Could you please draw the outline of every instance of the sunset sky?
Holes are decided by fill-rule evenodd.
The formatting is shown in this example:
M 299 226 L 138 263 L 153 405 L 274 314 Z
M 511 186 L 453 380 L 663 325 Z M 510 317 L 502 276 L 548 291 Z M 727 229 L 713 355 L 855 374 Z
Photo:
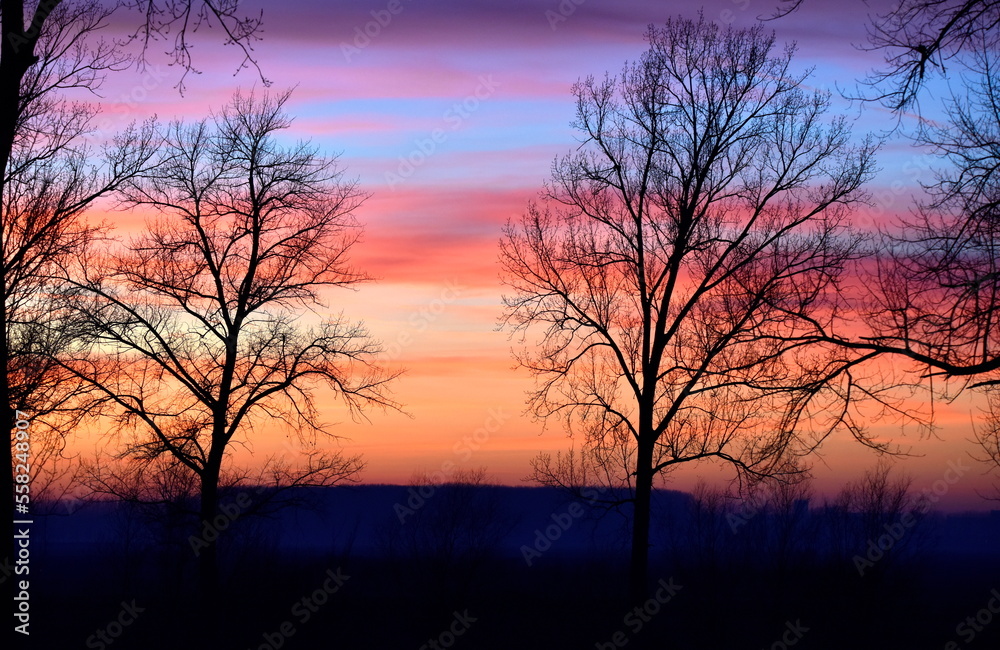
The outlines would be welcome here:
M 571 442 L 555 422 L 547 430 L 521 413 L 532 378 L 513 368 L 508 333 L 497 330 L 502 291 L 498 276 L 497 243 L 503 222 L 522 213 L 548 175 L 552 159 L 574 148 L 572 84 L 581 77 L 614 72 L 643 53 L 646 26 L 678 14 L 695 16 L 695 5 L 677 0 L 492 0 L 486 1 L 400 0 L 397 14 L 387 13 L 388 0 L 245 2 L 240 5 L 248 14 L 264 8 L 265 32 L 254 53 L 275 90 L 295 89 L 287 110 L 296 119 L 290 136 L 313 140 L 326 153 L 341 153 L 340 164 L 372 195 L 357 213 L 367 234 L 352 256 L 357 265 L 378 279 L 356 290 L 329 293 L 331 309 L 362 320 L 386 347 L 390 366 L 406 369 L 393 393 L 407 413 L 370 412 L 371 422 L 353 423 L 336 406 L 323 411 L 328 420 L 340 421 L 343 450 L 365 455 L 367 482 L 406 482 L 417 472 L 433 473 L 449 460 L 464 469 L 485 466 L 496 481 L 517 485 L 529 470 L 528 461 L 540 451 L 565 450 Z M 180 75 L 153 52 L 149 67 L 112 74 L 104 86 L 96 140 L 110 135 L 136 118 L 199 118 L 226 103 L 235 89 L 261 88 L 254 69 L 234 73 L 241 59 L 235 48 L 220 47 L 217 31 L 199 33 L 193 55 L 202 74 L 189 77 L 184 97 L 174 87 Z M 811 86 L 847 90 L 879 61 L 879 54 L 861 51 L 869 8 L 862 0 L 806 1 L 803 11 L 771 24 L 781 41 L 797 40 L 796 69 L 816 67 Z M 951 405 L 936 404 L 939 428 L 934 437 L 875 422 L 874 430 L 908 446 L 918 456 L 898 462 L 900 470 L 913 476 L 915 489 L 929 488 L 958 460 L 970 470 L 940 501 L 947 509 L 988 508 L 977 494 L 992 485 L 984 467 L 969 460 L 971 427 L 977 405 L 966 396 Z M 879 157 L 880 174 L 871 189 L 877 203 L 858 220 L 881 220 L 907 208 L 921 178 L 926 179 L 928 159 L 898 137 L 887 142 Z M 815 462 L 816 490 L 829 494 L 876 462 L 875 456 L 844 435 L 831 439 Z M 777 0 L 718 0 L 704 4 L 705 18 L 747 26 L 773 9 Z M 858 118 L 855 134 L 889 129 L 894 118 L 873 105 L 862 110 L 837 100 L 836 110 Z M 677 471 L 668 486 L 689 490 L 700 475 L 713 481 L 729 476 L 707 464 Z M 253 454 L 294 453 L 277 429 L 273 437 L 253 440 Z M 142 227 L 141 214 L 108 213 L 123 233 Z M 476 450 L 461 442 L 479 429 L 491 430 Z

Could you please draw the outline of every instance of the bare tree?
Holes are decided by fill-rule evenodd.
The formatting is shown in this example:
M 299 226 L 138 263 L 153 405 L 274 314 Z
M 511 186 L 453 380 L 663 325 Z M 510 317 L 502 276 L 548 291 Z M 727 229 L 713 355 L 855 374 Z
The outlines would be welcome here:
M 920 122 L 914 141 L 945 163 L 935 171 L 935 179 L 924 186 L 927 198 L 918 204 L 913 214 L 903 218 L 890 239 L 885 263 L 880 266 L 878 310 L 886 314 L 869 340 L 892 352 L 904 354 L 944 376 L 973 378 L 979 385 L 1000 382 L 1000 357 L 996 354 L 1000 333 L 1000 266 L 1000 224 L 996 214 L 1000 199 L 1000 185 L 996 173 L 1000 152 L 997 144 L 1000 128 L 998 60 L 1000 3 L 984 0 L 907 0 L 875 21 L 871 35 L 872 46 L 885 51 L 886 68 L 874 76 L 876 85 L 890 84 L 885 97 L 897 111 L 915 103 L 932 67 L 957 85 L 944 102 L 945 121 Z M 962 74 L 948 76 L 949 65 Z
M 3 162 L 0 189 L 0 387 L 3 403 L 0 412 L 8 425 L 10 444 L 3 447 L 7 470 L 0 479 L 0 489 L 8 508 L 4 526 L 3 562 L 7 567 L 13 555 L 12 515 L 16 497 L 20 505 L 31 499 L 30 514 L 38 516 L 44 503 L 60 498 L 73 484 L 78 466 L 65 452 L 67 435 L 83 415 L 85 388 L 60 368 L 54 359 L 71 344 L 76 329 L 70 317 L 56 306 L 64 286 L 52 277 L 61 259 L 84 254 L 87 244 L 99 230 L 86 222 L 84 212 L 97 198 L 114 189 L 125 178 L 143 168 L 155 149 L 151 124 L 135 128 L 100 154 L 85 147 L 80 136 L 86 133 L 95 109 L 68 101 L 63 92 L 72 87 L 90 90 L 98 85 L 101 70 L 114 69 L 120 62 L 113 51 L 97 43 L 93 48 L 81 45 L 80 39 L 98 26 L 105 14 L 95 7 L 77 9 L 55 8 L 37 36 L 36 61 L 20 78 L 19 95 L 3 101 L 0 115 L 14 120 L 12 138 L 0 157 Z M 13 429 L 17 410 L 30 422 L 28 432 Z M 20 456 L 17 468 L 13 465 L 15 447 Z M 30 480 L 15 485 L 15 474 Z
M 79 420 L 81 387 L 53 359 L 70 345 L 77 331 L 69 315 L 58 308 L 58 295 L 65 290 L 57 274 L 62 261 L 83 254 L 100 229 L 87 223 L 84 212 L 99 198 L 111 192 L 148 165 L 157 144 L 151 122 L 128 130 L 99 155 L 84 144 L 81 137 L 87 133 L 97 107 L 70 102 L 60 91 L 71 85 L 93 89 L 99 82 L 96 71 L 113 68 L 120 62 L 111 49 L 75 47 L 71 44 L 83 34 L 96 28 L 106 15 L 94 8 L 73 14 L 64 6 L 48 19 L 38 42 L 39 60 L 23 78 L 17 134 L 4 173 L 1 227 L 3 247 L 2 289 L 9 406 L 28 413 L 34 423 L 32 447 L 37 469 L 40 454 L 51 452 L 53 445 L 43 445 L 43 431 L 59 445 L 62 434 Z
M 910 493 L 912 479 L 906 476 L 892 477 L 892 466 L 882 459 L 875 467 L 866 471 L 860 480 L 848 483 L 839 494 L 835 503 L 847 512 L 860 514 L 858 538 L 865 540 L 875 537 L 884 532 L 885 524 L 893 522 L 914 505 Z
M 862 241 L 846 224 L 852 204 L 864 198 L 860 188 L 872 173 L 874 146 L 851 147 L 849 127 L 842 117 L 823 124 L 830 96 L 801 89 L 805 75 L 790 72 L 793 47 L 775 53 L 775 39 L 760 28 L 723 30 L 701 18 L 695 21 L 677 19 L 649 31 L 649 50 L 618 77 L 588 78 L 574 86 L 582 150 L 556 161 L 540 205 L 532 205 L 521 220 L 509 223 L 501 243 L 501 259 L 512 294 L 505 297 L 505 323 L 516 331 L 538 332 L 541 345 L 517 357 L 539 380 L 529 403 L 539 418 L 561 418 L 570 431 L 582 437 L 592 478 L 610 477 L 609 487 L 628 486 L 633 507 L 631 597 L 645 598 L 650 498 L 655 477 L 684 463 L 715 459 L 731 466 L 741 480 L 795 474 L 801 469 L 795 457 L 813 448 L 838 424 L 848 424 L 859 438 L 873 445 L 845 410 L 826 411 L 850 396 L 849 361 L 793 341 L 838 314 L 838 281 L 847 262 L 860 253 Z M 543 457 L 534 467 L 541 483 L 566 483 L 559 468 Z
M 435 594 L 444 596 L 455 593 L 468 598 L 470 589 L 481 581 L 484 565 L 496 556 L 499 547 L 518 520 L 505 504 L 499 487 L 489 480 L 484 467 L 473 469 L 459 469 L 444 483 L 435 485 L 427 475 L 418 475 L 409 484 L 419 490 L 432 489 L 433 493 L 421 507 L 415 509 L 402 521 L 396 512 L 380 525 L 378 531 L 379 544 L 401 574 L 412 576 L 417 584 L 430 584 L 441 591 Z
M 78 386 L 55 370 L 49 359 L 65 345 L 67 329 L 53 328 L 59 317 L 45 298 L 59 288 L 45 279 L 59 255 L 78 253 L 94 232 L 81 219 L 83 205 L 102 189 L 74 139 L 86 130 L 90 115 L 85 107 L 68 104 L 59 94 L 65 87 L 92 87 L 100 70 L 118 63 L 104 48 L 89 49 L 79 45 L 80 36 L 91 31 L 105 14 L 94 9 L 71 15 L 68 10 L 53 10 L 51 19 L 37 25 L 30 52 L 14 46 L 16 40 L 9 35 L 18 26 L 15 3 L 0 4 L 0 24 L 3 34 L 0 51 L 0 157 L 0 329 L 0 413 L 6 422 L 11 445 L 4 445 L 5 470 L 0 484 L 8 515 L 3 526 L 3 563 L 8 566 L 12 557 L 12 516 L 15 498 L 13 451 L 17 435 L 30 436 L 32 480 L 36 498 L 64 444 L 60 435 L 73 420 L 52 415 L 72 405 Z M 33 425 L 29 434 L 14 431 L 16 410 L 26 411 Z M 31 54 L 18 64 L 14 59 Z
M 947 120 L 921 124 L 915 138 L 918 145 L 926 147 L 944 164 L 935 171 L 935 180 L 925 186 L 926 197 L 900 225 L 901 234 L 893 238 L 895 266 L 886 284 L 895 291 L 884 291 L 896 315 L 894 347 L 917 349 L 931 357 L 930 371 L 980 390 L 987 400 L 983 420 L 973 435 L 982 450 L 978 460 L 1000 468 L 1000 447 L 997 443 L 1000 420 L 996 386 L 1000 385 L 1000 177 L 997 173 L 1000 152 L 1000 2 L 967 0 L 963 2 L 906 3 L 891 18 L 897 34 L 927 33 L 934 37 L 909 48 L 910 68 L 889 66 L 889 77 L 901 80 L 901 105 L 915 97 L 923 80 L 925 60 L 936 65 L 944 77 L 946 63 L 952 63 L 951 94 L 944 104 Z M 902 20 L 913 20 L 908 30 L 901 31 Z M 900 55 L 886 59 L 895 65 L 906 53 Z M 879 342 L 890 329 L 883 322 Z M 902 47 L 887 40 L 888 46 Z
M 388 376 L 372 364 L 380 348 L 361 326 L 338 316 L 325 320 L 318 315 L 324 288 L 351 286 L 367 278 L 347 263 L 347 253 L 361 233 L 351 214 L 364 199 L 354 182 L 345 181 L 334 160 L 322 159 L 309 143 L 280 146 L 277 134 L 291 123 L 282 111 L 289 93 L 274 97 L 239 94 L 212 119 L 189 125 L 174 123 L 168 132 L 156 170 L 133 181 L 121 194 L 125 207 L 153 209 L 147 234 L 105 254 L 105 262 L 83 263 L 76 308 L 90 329 L 93 346 L 88 355 L 68 367 L 100 392 L 100 400 L 116 415 L 115 434 L 124 456 L 149 462 L 170 454 L 198 477 L 201 526 L 210 526 L 219 513 L 219 485 L 233 445 L 247 445 L 276 423 L 304 438 L 305 462 L 297 470 L 273 464 L 278 480 L 305 485 L 328 485 L 351 477 L 361 469 L 360 461 L 315 443 L 330 432 L 318 419 L 314 393 L 317 383 L 327 385 L 354 416 L 367 406 L 395 406 L 386 394 Z M 211 592 L 216 579 L 216 555 L 214 543 L 199 555 L 203 586 Z
M 44 357 L 58 353 L 69 339 L 52 336 L 52 328 L 24 327 L 30 309 L 23 303 L 19 314 L 7 313 L 12 301 L 22 300 L 32 281 L 38 289 L 38 260 L 79 251 L 79 246 L 94 233 L 80 219 L 86 207 L 114 185 L 110 182 L 97 183 L 78 138 L 86 132 L 91 110 L 85 106 L 67 103 L 62 94 L 69 91 L 96 92 L 106 72 L 125 69 L 133 59 L 124 49 L 124 42 L 100 38 L 113 12 L 122 7 L 145 10 L 138 34 L 166 35 L 172 28 L 177 38 L 173 58 L 187 71 L 193 70 L 185 35 L 213 18 L 224 27 L 227 41 L 243 49 L 246 64 L 255 65 L 251 46 L 260 29 L 260 19 L 245 18 L 229 0 L 105 3 L 94 0 L 1 0 L 0 5 L 0 203 L 0 248 L 4 256 L 0 271 L 0 378 L 0 411 L 14 442 L 15 409 L 26 406 L 33 417 L 33 448 L 39 452 L 34 465 L 62 445 L 61 432 L 72 426 L 74 384 Z M 8 448 L 4 453 L 7 470 L 1 482 L 5 503 L 14 508 L 13 458 Z M 35 314 L 51 313 L 38 299 L 45 293 L 36 291 L 31 302 Z M 5 540 L 13 539 L 10 515 L 3 526 Z M 109 181 L 129 168 L 111 166 Z M 9 565 L 11 546 L 5 543 L 2 564 Z M 43 213 L 38 210 L 53 208 L 53 200 L 58 204 L 57 212 Z M 142 140 L 131 134 L 123 140 L 134 144 Z M 168 20 L 164 12 L 185 20 Z M 30 196 L 35 189 L 44 192 L 44 196 Z M 199 20 L 188 20 L 193 11 Z M 150 40 L 144 39 L 142 55 Z M 12 297 L 20 288 L 21 298 Z M 53 412 L 70 418 L 53 417 Z
M 904 475 L 894 475 L 890 464 L 881 459 L 876 466 L 866 471 L 859 480 L 848 483 L 826 509 L 824 518 L 828 545 L 835 563 L 841 566 L 851 566 L 862 576 L 881 576 L 892 567 L 917 556 L 927 542 L 928 524 L 925 517 L 931 505 L 912 492 L 912 479 Z
M 985 416 L 981 424 L 974 429 L 974 440 L 983 451 L 975 459 L 990 466 L 994 472 L 1000 470 L 1000 389 L 994 386 L 986 389 L 987 399 L 987 405 L 985 411 Z M 994 495 L 987 497 L 991 499 L 1000 501 L 1000 485 L 996 485 Z

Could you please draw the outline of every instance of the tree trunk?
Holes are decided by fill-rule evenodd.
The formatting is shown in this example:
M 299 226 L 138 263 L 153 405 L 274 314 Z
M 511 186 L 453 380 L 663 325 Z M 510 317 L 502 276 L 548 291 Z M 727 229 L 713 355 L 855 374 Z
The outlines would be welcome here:
M 198 557 L 199 567 L 199 587 L 202 598 L 208 603 L 212 602 L 217 594 L 218 584 L 218 537 L 221 533 L 216 526 L 215 520 L 219 513 L 219 499 L 218 488 L 219 472 L 218 468 L 206 468 L 202 475 L 200 502 L 200 533 L 207 545 L 201 551 Z
M 630 602 L 635 605 L 641 605 L 647 599 L 648 585 L 648 567 L 652 476 L 653 445 L 640 442 L 637 452 L 636 478 L 632 536 L 629 589 Z
M 12 150 L 18 119 L 21 83 L 26 72 L 37 60 L 34 54 L 35 39 L 24 40 L 24 13 L 23 0 L 1 0 L 0 5 L 0 84 L 0 216 L 4 210 L 4 181 Z M 10 604 L 15 593 L 13 572 L 15 556 L 14 533 L 14 493 L 12 442 L 11 436 L 14 428 L 14 406 L 11 401 L 8 372 L 9 358 L 6 304 L 7 288 L 5 269 L 5 233 L 0 225 L 0 420 L 7 431 L 8 443 L 4 448 L 2 459 L 4 470 L 0 479 L 0 495 L 5 505 L 0 532 L 3 538 L 0 562 L 0 574 L 4 579 L 3 601 Z
M 201 474 L 200 497 L 200 529 L 197 533 L 206 544 L 200 551 L 198 558 L 198 597 L 192 601 L 195 608 L 189 614 L 205 647 L 219 647 L 219 618 L 220 612 L 218 554 L 218 536 L 222 534 L 216 525 L 215 520 L 219 512 L 219 497 L 218 493 L 219 467 L 206 467 Z

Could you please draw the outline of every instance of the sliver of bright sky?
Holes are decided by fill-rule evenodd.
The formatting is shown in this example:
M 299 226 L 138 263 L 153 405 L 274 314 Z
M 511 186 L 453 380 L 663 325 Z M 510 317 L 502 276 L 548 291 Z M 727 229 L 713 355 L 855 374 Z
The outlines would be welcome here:
M 459 2 L 440 0 L 380 0 L 340 2 L 247 0 L 240 5 L 250 15 L 264 8 L 265 32 L 254 53 L 276 89 L 296 88 L 287 109 L 296 120 L 289 137 L 310 139 L 326 153 L 340 153 L 340 163 L 372 196 L 356 214 L 367 228 L 364 240 L 354 251 L 354 262 L 379 280 L 357 290 L 329 293 L 330 309 L 362 320 L 385 345 L 390 365 L 408 369 L 394 390 L 408 414 L 370 412 L 371 422 L 354 423 L 332 402 L 323 411 L 328 420 L 337 422 L 343 450 L 365 455 L 367 482 L 406 482 L 416 473 L 434 473 L 451 463 L 458 468 L 486 467 L 495 480 L 516 485 L 529 471 L 528 461 L 540 451 L 567 450 L 570 442 L 556 423 L 546 428 L 523 415 L 525 393 L 533 384 L 526 372 L 514 371 L 507 334 L 496 330 L 502 291 L 498 278 L 497 247 L 501 224 L 522 212 L 547 178 L 552 160 L 576 147 L 570 87 L 581 77 L 614 73 L 643 54 L 646 25 L 680 14 L 693 17 L 698 9 L 678 0 L 498 0 Z M 152 51 L 148 69 L 113 73 L 104 85 L 99 137 L 156 113 L 161 119 L 195 119 L 226 103 L 235 89 L 261 88 L 253 69 L 234 74 L 241 58 L 235 48 L 219 46 L 219 29 L 200 32 L 193 55 L 202 74 L 189 76 L 183 98 L 173 87 L 180 75 Z M 816 67 L 811 86 L 848 89 L 878 61 L 878 54 L 860 51 L 870 7 L 860 0 L 806 0 L 803 11 L 771 24 L 781 41 L 797 40 L 796 69 Z M 975 491 L 987 491 L 991 482 L 967 456 L 975 403 L 965 398 L 938 408 L 940 429 L 931 438 L 875 422 L 874 429 L 921 455 L 898 463 L 918 489 L 931 487 L 955 461 L 971 468 L 940 502 L 953 509 L 986 507 Z M 926 159 L 902 140 L 890 141 L 879 158 L 882 171 L 872 189 L 879 205 L 863 218 L 880 220 L 905 209 L 926 172 Z M 877 462 L 873 455 L 842 434 L 829 442 L 815 463 L 818 492 L 829 494 Z M 704 4 L 705 18 L 744 27 L 775 8 L 776 0 L 718 0 Z M 892 117 L 873 107 L 860 111 L 839 101 L 836 111 L 860 116 L 855 133 L 890 128 Z M 714 481 L 725 475 L 707 464 L 680 470 L 668 485 L 688 490 L 700 476 Z M 277 427 L 272 436 L 256 437 L 249 448 L 253 454 L 294 453 Z M 124 232 L 141 227 L 140 215 L 110 213 Z

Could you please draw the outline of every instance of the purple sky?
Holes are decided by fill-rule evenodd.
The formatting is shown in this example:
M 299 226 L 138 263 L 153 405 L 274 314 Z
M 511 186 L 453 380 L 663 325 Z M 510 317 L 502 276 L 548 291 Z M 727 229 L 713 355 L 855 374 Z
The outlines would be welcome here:
M 331 295 L 332 308 L 363 319 L 389 348 L 391 363 L 408 368 L 395 393 L 411 416 L 373 414 L 372 424 L 344 423 L 345 449 L 364 453 L 369 463 L 366 480 L 404 482 L 415 472 L 432 472 L 454 457 L 461 439 L 488 425 L 496 429 L 466 462 L 468 467 L 485 466 L 500 481 L 516 484 L 528 471 L 528 460 L 539 451 L 567 449 L 569 442 L 556 425 L 541 434 L 541 426 L 520 414 L 532 379 L 522 372 L 512 372 L 507 335 L 494 329 L 501 308 L 496 245 L 502 222 L 520 213 L 538 192 L 553 159 L 574 147 L 572 84 L 581 77 L 614 73 L 643 53 L 646 26 L 676 15 L 694 16 L 698 7 L 678 1 L 534 0 L 455 2 L 424 0 L 326 2 L 297 0 L 276 3 L 248 0 L 240 4 L 250 14 L 264 6 L 265 33 L 255 53 L 275 89 L 296 88 L 288 109 L 295 118 L 292 136 L 311 139 L 327 153 L 341 152 L 341 162 L 373 196 L 357 213 L 366 226 L 365 242 L 356 250 L 355 261 L 380 280 L 356 292 Z M 106 84 L 98 138 L 146 116 L 199 118 L 226 102 L 235 88 L 261 87 L 253 69 L 234 74 L 240 59 L 234 47 L 219 47 L 217 30 L 198 35 L 194 54 L 203 74 L 191 77 L 184 97 L 172 87 L 180 76 L 155 56 L 146 72 L 128 71 L 111 76 Z M 806 1 L 802 11 L 771 24 L 781 41 L 797 41 L 796 69 L 815 68 L 812 87 L 848 89 L 879 61 L 879 54 L 859 50 L 872 7 L 860 0 Z M 918 457 L 900 464 L 920 488 L 937 480 L 955 459 L 967 459 L 973 402 L 964 398 L 939 410 L 943 427 L 938 438 L 927 439 L 886 426 L 884 433 L 913 444 Z M 929 161 L 902 139 L 889 140 L 879 158 L 881 172 L 872 187 L 877 207 L 861 218 L 881 220 L 907 208 Z M 831 492 L 876 461 L 851 440 L 833 440 L 817 465 L 818 487 Z M 703 5 L 706 19 L 746 27 L 775 8 L 778 0 L 717 0 Z M 861 110 L 837 98 L 835 111 L 858 117 L 856 135 L 890 128 L 893 117 L 874 106 Z M 973 491 L 988 486 L 978 467 L 944 499 L 954 507 L 984 507 Z M 715 468 L 704 466 L 680 471 L 675 487 L 690 487 L 699 476 L 718 478 Z M 114 214 L 125 229 L 138 227 L 138 216 Z M 258 443 L 256 453 L 281 446 Z

